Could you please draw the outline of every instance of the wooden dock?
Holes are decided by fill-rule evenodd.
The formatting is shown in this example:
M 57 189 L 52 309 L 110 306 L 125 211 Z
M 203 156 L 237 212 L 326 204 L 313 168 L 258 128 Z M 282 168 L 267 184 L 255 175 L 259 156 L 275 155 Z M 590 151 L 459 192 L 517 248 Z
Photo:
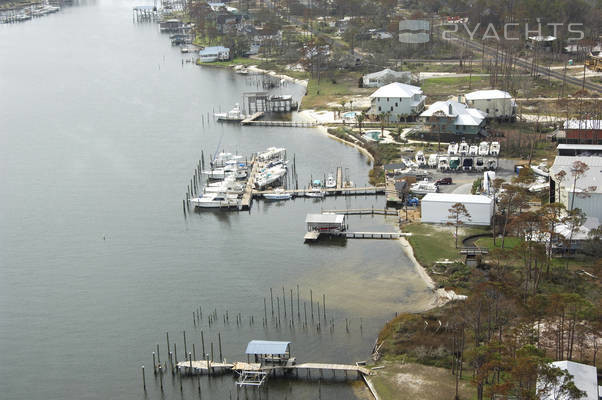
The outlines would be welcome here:
M 339 190 L 343 187 L 343 174 L 342 167 L 337 167 L 336 180 L 336 189 Z
M 350 239 L 397 239 L 403 236 L 410 236 L 412 233 L 392 232 L 356 232 L 345 231 L 334 234 L 333 235 Z
M 349 215 L 376 215 L 395 216 L 399 216 L 399 210 L 395 209 L 381 209 L 367 208 L 365 209 L 353 209 L 331 210 L 323 210 L 322 213 L 331 213 Z
M 240 204 L 240 210 L 246 210 L 250 209 L 251 203 L 253 198 L 255 177 L 259 168 L 259 163 L 254 155 L 251 162 L 252 164 L 252 168 L 247 180 L 246 186 Z
M 241 124 L 247 126 L 259 126 L 282 127 L 288 127 L 305 128 L 314 127 L 318 125 L 316 122 L 294 121 L 280 121 L 252 120 L 251 117 L 242 121 Z
M 344 196 L 353 195 L 373 195 L 385 193 L 385 186 L 369 186 L 367 187 L 362 187 L 344 188 L 340 189 L 336 188 L 323 188 L 322 190 L 326 196 L 333 196 L 340 195 Z M 309 192 L 315 192 L 315 189 L 293 189 L 289 190 L 285 190 L 280 193 L 287 193 L 293 195 L 293 197 L 304 197 Z M 260 191 L 254 190 L 252 196 L 261 197 L 265 194 L 275 193 L 275 190 L 268 190 Z
M 256 122 L 256 120 L 264 115 L 264 112 L 257 112 L 249 116 L 241 121 L 241 125 L 247 125 L 253 123 L 251 122 Z

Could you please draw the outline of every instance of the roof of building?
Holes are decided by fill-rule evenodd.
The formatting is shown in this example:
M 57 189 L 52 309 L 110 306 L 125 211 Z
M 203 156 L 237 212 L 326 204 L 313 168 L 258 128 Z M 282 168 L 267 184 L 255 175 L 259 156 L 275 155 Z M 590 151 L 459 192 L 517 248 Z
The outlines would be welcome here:
M 563 127 L 565 129 L 595 129 L 599 130 L 602 129 L 602 120 L 569 120 L 564 122 Z
M 289 346 L 291 342 L 285 341 L 274 341 L 256 340 L 252 340 L 247 344 L 246 354 L 258 354 L 281 355 L 287 353 Z
M 212 46 L 210 47 L 205 47 L 205 48 L 200 50 L 199 53 L 200 54 L 201 54 L 219 51 L 229 51 L 229 48 L 222 46 Z
M 380 88 L 373 93 L 370 97 L 377 97 L 402 98 L 412 97 L 416 94 L 422 95 L 423 92 L 421 88 L 415 86 L 402 83 L 398 82 L 394 82 Z
M 383 70 L 371 73 L 364 75 L 365 78 L 370 78 L 374 79 L 375 78 L 384 77 L 391 74 L 391 75 L 400 76 L 412 74 L 408 71 L 397 71 L 387 68 L 383 69 Z
M 434 103 L 426 110 L 419 115 L 422 117 L 428 117 L 432 116 L 437 112 L 442 112 L 448 117 L 456 117 L 456 125 L 472 125 L 479 126 L 487 116 L 484 112 L 474 108 L 469 108 L 465 105 L 459 102 L 452 100 L 448 100 L 446 101 L 438 101 Z
M 577 241 L 582 240 L 588 240 L 590 231 L 596 229 L 600 226 L 600 222 L 598 218 L 594 217 L 587 217 L 584 223 L 577 230 L 572 232 L 571 226 L 564 224 L 560 224 L 555 227 L 555 232 L 565 238 L 570 238 Z
M 565 361 L 560 361 L 552 362 L 551 365 L 561 369 L 566 370 L 573 376 L 573 380 L 577 388 L 587 393 L 584 397 L 581 397 L 582 400 L 598 400 L 598 394 L 597 371 L 596 367 L 571 361 Z M 549 395 L 548 397 L 544 397 L 544 399 L 553 399 Z
M 513 97 L 509 93 L 504 91 L 498 90 L 478 90 L 473 92 L 467 93 L 465 96 L 467 100 L 491 99 L 510 99 Z
M 557 150 L 602 150 L 602 145 L 588 144 L 560 144 L 557 146 Z
M 306 219 L 306 223 L 332 223 L 341 224 L 344 222 L 345 216 L 341 214 L 327 213 L 321 214 L 307 214 Z
M 491 204 L 493 200 L 487 196 L 477 195 L 462 194 L 450 193 L 428 193 L 423 197 L 422 202 L 439 202 L 466 203 Z
M 567 174 L 567 178 L 565 178 L 562 184 L 569 192 L 573 193 L 573 180 L 569 178 L 572 176 L 571 171 L 574 162 L 579 161 L 583 162 L 588 165 L 589 169 L 580 177 L 577 182 L 576 193 L 582 192 L 587 189 L 589 193 L 602 193 L 602 157 L 598 156 L 585 156 L 557 156 L 554 161 L 554 163 L 550 169 L 550 176 L 555 177 L 562 169 Z

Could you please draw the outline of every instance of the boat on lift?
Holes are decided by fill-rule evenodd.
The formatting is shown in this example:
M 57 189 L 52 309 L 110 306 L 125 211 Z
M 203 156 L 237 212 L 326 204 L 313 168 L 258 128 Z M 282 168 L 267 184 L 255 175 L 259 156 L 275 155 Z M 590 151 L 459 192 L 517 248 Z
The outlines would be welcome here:
M 485 165 L 483 157 L 478 157 L 475 159 L 474 168 L 477 171 L 482 171 L 485 169 Z
M 237 103 L 236 103 L 234 108 L 231 110 L 225 113 L 215 113 L 214 115 L 217 119 L 219 121 L 241 121 L 247 118 L 247 115 L 244 114 L 240 108 L 239 104 Z
M 336 188 L 337 184 L 336 180 L 333 175 L 334 174 L 329 174 L 327 178 L 325 183 L 325 187 L 328 188 L 333 189 L 331 188 Z
M 451 157 L 449 161 L 449 168 L 452 170 L 458 170 L 460 167 L 460 158 L 458 157 Z
M 485 156 L 489 155 L 489 143 L 485 141 L 481 141 L 479 145 L 478 155 L 481 156 Z
M 465 171 L 471 171 L 473 167 L 474 161 L 475 160 L 471 157 L 465 157 L 462 162 L 462 170 Z
M 476 145 L 471 145 L 469 148 L 468 156 L 477 156 L 478 154 L 478 146 Z
M 469 146 L 464 140 L 460 143 L 459 148 L 459 153 L 461 156 L 465 156 L 468 155 L 469 150 Z
M 499 156 L 500 150 L 500 144 L 501 143 L 493 141 L 495 142 L 491 142 L 489 153 L 492 156 Z
M 496 170 L 498 165 L 496 159 L 491 158 L 487 160 L 486 169 L 491 170 Z
M 448 146 L 448 152 L 447 150 L 448 155 L 454 155 L 458 154 L 458 147 L 459 147 L 457 143 L 450 143 Z

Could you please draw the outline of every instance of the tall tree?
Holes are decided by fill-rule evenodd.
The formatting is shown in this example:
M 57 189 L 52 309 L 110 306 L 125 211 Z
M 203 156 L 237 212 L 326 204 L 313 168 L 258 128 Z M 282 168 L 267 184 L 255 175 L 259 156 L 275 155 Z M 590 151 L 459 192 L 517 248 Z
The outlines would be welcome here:
M 460 225 L 463 225 L 465 220 L 470 222 L 471 216 L 465 206 L 461 203 L 455 203 L 449 210 L 448 220 L 450 220 L 449 224 L 454 225 L 455 227 L 455 247 L 458 248 L 458 230 Z

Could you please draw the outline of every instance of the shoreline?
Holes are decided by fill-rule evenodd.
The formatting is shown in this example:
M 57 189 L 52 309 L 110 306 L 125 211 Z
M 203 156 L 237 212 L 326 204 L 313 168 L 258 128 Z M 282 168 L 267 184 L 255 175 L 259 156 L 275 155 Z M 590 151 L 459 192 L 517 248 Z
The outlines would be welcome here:
M 340 138 L 333 135 L 328 132 L 328 127 L 324 125 L 317 125 L 316 128 L 321 132 L 330 138 L 339 142 L 350 146 L 356 148 L 356 150 L 365 156 L 370 160 L 371 164 L 374 164 L 374 158 L 372 154 L 363 147 L 358 145 L 357 144 Z

